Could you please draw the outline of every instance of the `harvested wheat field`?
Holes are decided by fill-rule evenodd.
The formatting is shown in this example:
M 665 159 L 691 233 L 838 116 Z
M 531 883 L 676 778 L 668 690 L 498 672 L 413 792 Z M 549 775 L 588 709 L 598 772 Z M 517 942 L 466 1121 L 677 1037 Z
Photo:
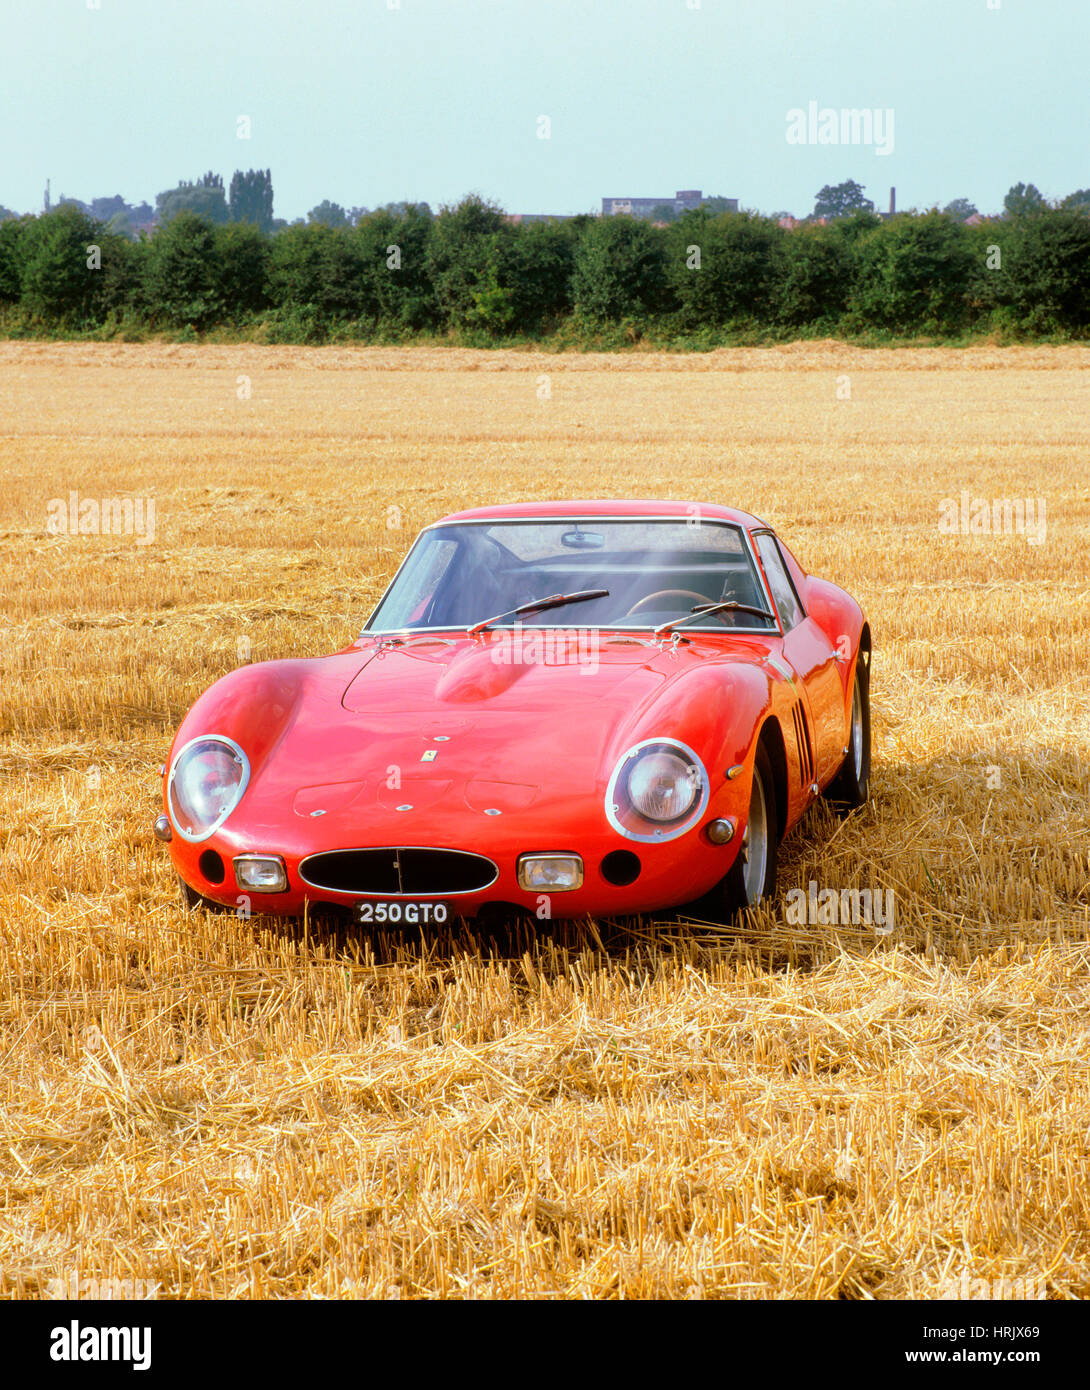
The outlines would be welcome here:
M 0 1293 L 31 1298 L 91 1280 L 138 1280 L 164 1297 L 546 1297 L 936 1298 L 969 1279 L 1066 1298 L 1090 1293 L 1090 349 L 864 350 L 822 344 L 688 356 L 8 343 L 0 345 L 0 673 L 0 1183 Z M 782 848 L 779 903 L 729 927 L 679 920 L 572 924 L 478 936 L 467 928 L 375 937 L 182 911 L 165 851 L 152 837 L 162 763 L 176 722 L 201 690 L 240 661 L 331 651 L 352 641 L 418 527 L 453 509 L 493 501 L 582 495 L 705 498 L 746 507 L 776 526 L 805 566 L 846 586 L 866 607 L 875 638 L 873 803 L 844 822 L 818 806 Z M 894 891 L 895 927 L 788 923 L 782 895 L 809 885 Z M 154 498 L 153 536 L 50 534 L 50 501 Z M 943 534 L 942 502 L 1031 500 L 1048 534 Z

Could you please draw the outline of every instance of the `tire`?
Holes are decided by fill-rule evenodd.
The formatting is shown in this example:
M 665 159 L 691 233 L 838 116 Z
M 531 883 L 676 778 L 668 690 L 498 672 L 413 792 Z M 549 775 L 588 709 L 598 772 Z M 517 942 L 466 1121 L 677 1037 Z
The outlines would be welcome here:
M 204 897 L 178 876 L 180 903 L 183 910 L 188 913 L 194 913 L 204 910 L 219 913 L 224 913 L 231 910 Z
M 869 695 L 869 671 L 861 651 L 856 662 L 849 733 L 849 746 L 843 762 L 826 793 L 829 800 L 843 815 L 867 803 L 870 793 L 871 744 L 871 717 Z
M 733 912 L 741 911 L 773 898 L 776 890 L 777 862 L 779 831 L 775 787 L 770 761 L 763 745 L 759 745 L 755 757 L 750 801 L 742 843 L 734 862 L 723 882 L 726 905 Z

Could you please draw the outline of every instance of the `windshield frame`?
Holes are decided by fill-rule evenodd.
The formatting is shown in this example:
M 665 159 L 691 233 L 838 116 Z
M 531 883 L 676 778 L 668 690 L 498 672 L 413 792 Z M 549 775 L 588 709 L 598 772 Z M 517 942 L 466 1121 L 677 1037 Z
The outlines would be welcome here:
M 612 514 L 561 516 L 544 514 L 513 517 L 483 517 L 436 521 L 420 530 L 376 604 L 360 633 L 360 637 L 388 637 L 422 634 L 467 633 L 473 624 L 399 627 L 377 629 L 371 626 L 416 549 L 430 531 L 465 526 L 483 526 L 492 527 L 512 525 L 563 524 L 592 528 L 596 522 L 685 522 L 687 518 L 676 514 L 620 515 Z M 685 622 L 679 635 L 696 633 L 723 637 L 744 636 L 784 637 L 783 623 L 748 528 L 739 522 L 710 517 L 700 519 L 700 526 L 721 526 L 738 532 L 769 612 L 775 616 L 775 627 L 729 627 Z M 622 623 L 596 624 L 564 622 L 554 626 L 578 630 L 592 630 L 641 634 L 650 637 L 654 630 L 645 625 Z M 490 624 L 488 632 L 517 630 L 525 625 L 514 622 Z M 671 633 L 668 638 L 654 638 L 655 641 L 674 640 Z

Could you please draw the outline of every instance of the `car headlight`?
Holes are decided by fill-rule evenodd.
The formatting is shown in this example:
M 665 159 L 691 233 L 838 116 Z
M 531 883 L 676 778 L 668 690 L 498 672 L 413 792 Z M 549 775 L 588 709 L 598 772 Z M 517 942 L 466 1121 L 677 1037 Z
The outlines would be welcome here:
M 625 837 L 636 841 L 653 842 L 672 839 L 688 830 L 702 815 L 707 805 L 710 789 L 707 773 L 699 757 L 686 745 L 674 739 L 650 739 L 637 744 L 623 755 L 613 772 L 606 794 L 606 812 L 611 824 Z
M 637 759 L 627 775 L 628 792 L 634 807 L 641 815 L 656 822 L 674 822 L 688 813 L 697 797 L 701 786 L 701 776 L 696 766 L 672 750 L 648 751 L 645 755 Z
M 237 857 L 233 860 L 237 887 L 241 889 L 259 893 L 285 893 L 289 886 L 284 862 L 280 856 L 268 855 L 246 855 Z
M 571 891 L 582 886 L 584 875 L 583 861 L 580 856 L 571 854 L 547 853 L 534 855 L 524 854 L 517 861 L 517 881 L 521 889 L 528 891 Z
M 173 824 L 182 838 L 192 842 L 204 841 L 219 828 L 237 805 L 249 780 L 249 763 L 241 747 L 226 736 L 215 735 L 195 739 L 186 744 L 174 760 L 169 777 L 167 797 L 168 807 Z

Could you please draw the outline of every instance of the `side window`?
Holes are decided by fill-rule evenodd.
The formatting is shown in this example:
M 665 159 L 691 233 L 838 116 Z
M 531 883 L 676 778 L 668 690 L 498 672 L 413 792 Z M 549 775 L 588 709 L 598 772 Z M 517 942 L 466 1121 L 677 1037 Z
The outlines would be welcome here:
M 768 533 L 762 533 L 753 537 L 775 602 L 786 632 L 803 620 L 804 614 L 780 554 L 774 537 Z

